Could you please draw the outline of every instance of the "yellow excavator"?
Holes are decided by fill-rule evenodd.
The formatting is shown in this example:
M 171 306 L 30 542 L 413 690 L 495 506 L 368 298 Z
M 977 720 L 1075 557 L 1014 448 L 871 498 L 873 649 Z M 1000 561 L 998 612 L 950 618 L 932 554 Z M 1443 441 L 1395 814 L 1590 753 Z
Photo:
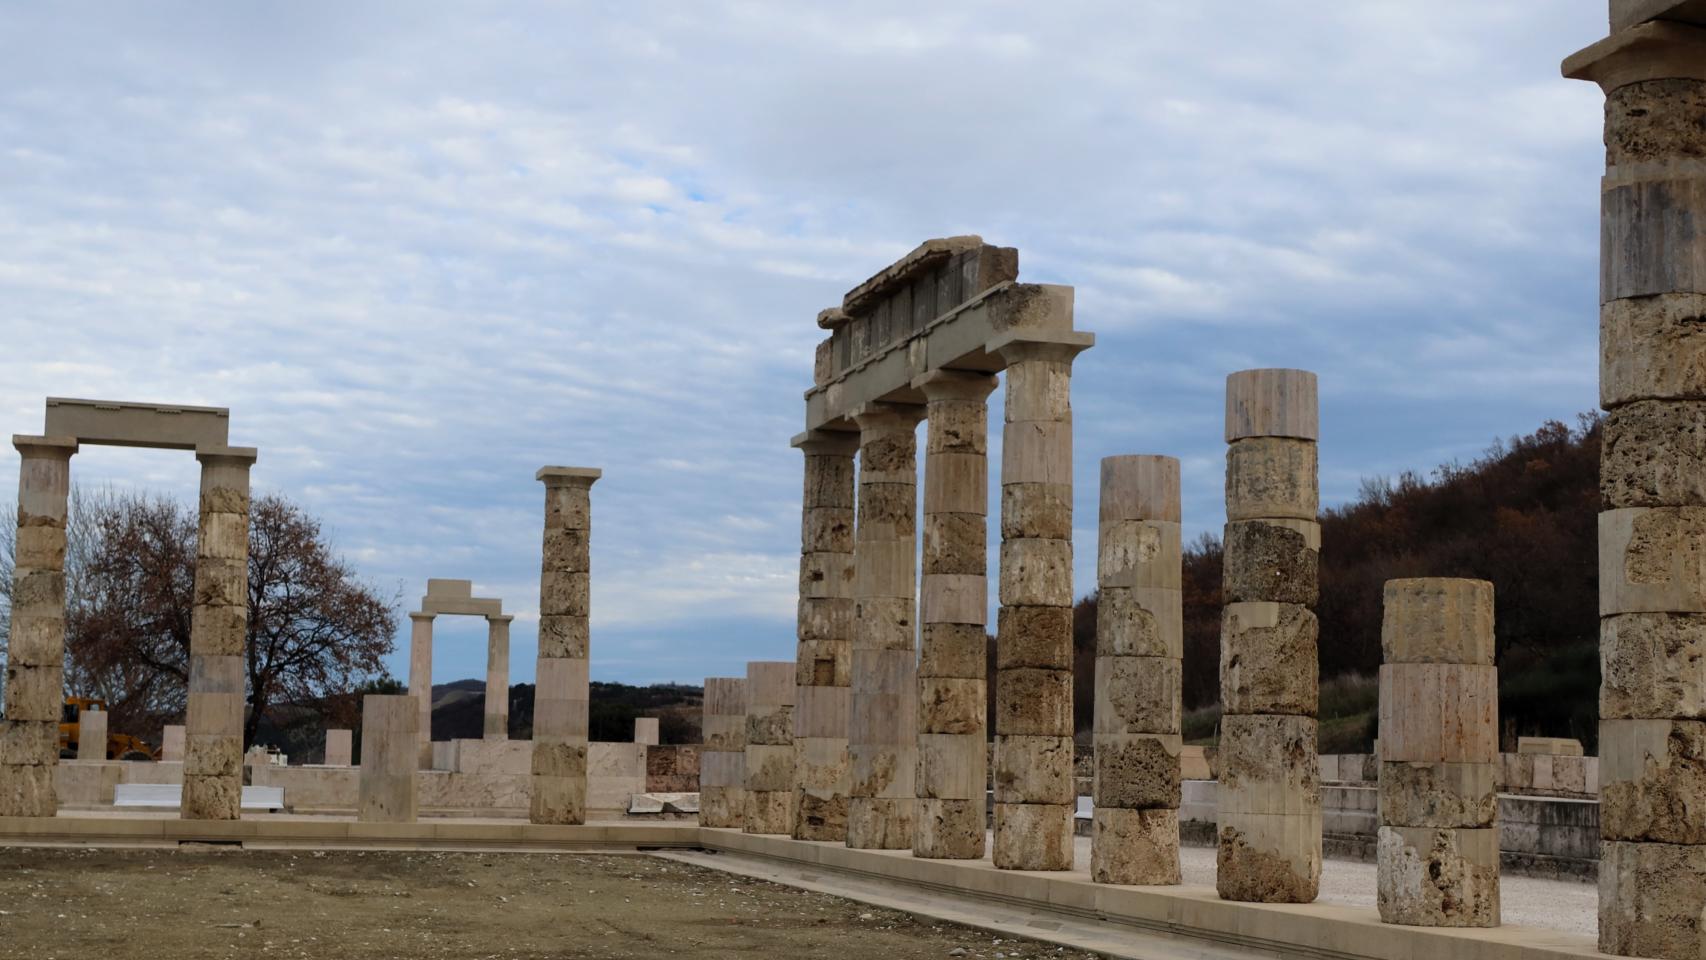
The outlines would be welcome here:
M 87 711 L 106 711 L 107 707 L 103 700 L 83 697 L 66 697 L 59 727 L 59 745 L 61 758 L 75 758 L 79 751 L 81 714 Z M 139 738 L 109 730 L 105 755 L 108 760 L 150 761 L 159 760 L 159 751 Z

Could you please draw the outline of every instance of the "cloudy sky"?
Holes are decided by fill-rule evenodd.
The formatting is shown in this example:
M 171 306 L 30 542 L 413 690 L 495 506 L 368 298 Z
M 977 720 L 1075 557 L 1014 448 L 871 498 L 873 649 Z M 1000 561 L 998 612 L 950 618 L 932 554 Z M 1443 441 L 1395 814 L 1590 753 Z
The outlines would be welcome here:
M 968 233 L 1021 249 L 1021 278 L 1077 286 L 1077 324 L 1099 340 L 1075 365 L 1078 591 L 1093 587 L 1097 460 L 1149 451 L 1184 459 L 1187 536 L 1221 526 L 1223 376 L 1249 366 L 1304 366 L 1322 377 L 1322 493 L 1329 504 L 1355 496 L 1360 479 L 1474 456 L 1493 440 L 1594 406 L 1600 93 L 1558 77 L 1559 60 L 1605 34 L 1605 0 L 1361 0 L 1353 4 L 1114 2 L 624 2 L 27 5 L 9 10 L 0 52 L 0 411 L 7 432 L 39 433 L 46 395 L 229 406 L 233 442 L 260 447 L 255 484 L 306 504 L 371 581 L 414 602 L 429 576 L 468 578 L 515 610 L 514 680 L 532 679 L 544 463 L 603 467 L 594 495 L 594 678 L 646 682 L 739 672 L 745 660 L 792 658 L 801 463 L 787 439 L 801 428 L 819 309 L 926 237 Z M 189 495 L 198 475 L 189 455 L 87 447 L 73 462 L 75 477 Z M 435 679 L 484 676 L 483 623 L 441 619 Z

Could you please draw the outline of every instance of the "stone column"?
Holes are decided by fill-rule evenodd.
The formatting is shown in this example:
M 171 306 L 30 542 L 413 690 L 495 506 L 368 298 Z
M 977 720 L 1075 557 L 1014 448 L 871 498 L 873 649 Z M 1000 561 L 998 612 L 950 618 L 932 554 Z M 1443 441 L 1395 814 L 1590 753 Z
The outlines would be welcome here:
M 794 779 L 793 704 L 795 697 L 795 663 L 791 661 L 748 662 L 746 682 L 747 705 L 744 767 L 746 782 L 744 832 L 758 834 L 790 834 L 793 824 Z
M 1318 426 L 1316 377 L 1307 371 L 1270 369 L 1241 371 L 1228 376 L 1226 438 L 1228 443 L 1220 677 L 1223 713 L 1219 752 L 1217 889 L 1224 899 L 1259 902 L 1311 902 L 1317 897 L 1322 856 L 1320 784 L 1316 717 L 1318 702 L 1318 623 L 1312 609 L 1318 593 Z
M 855 540 L 854 638 L 851 653 L 851 703 L 848 752 L 851 769 L 847 846 L 864 849 L 910 849 L 915 826 L 916 730 L 916 554 L 917 474 L 915 430 L 925 411 L 922 405 L 876 403 L 864 405 L 854 416 L 860 427 L 857 521 Z
M 103 710 L 82 710 L 79 714 L 79 738 L 77 754 L 77 760 L 107 760 L 108 724 L 108 713 Z
M 587 749 L 589 714 L 590 488 L 602 474 L 597 468 L 541 467 L 536 476 L 546 487 L 538 653 L 532 763 L 530 818 L 533 823 L 578 824 L 585 822 L 587 787 Z
M 700 798 L 699 821 L 701 826 L 719 828 L 742 828 L 745 824 L 746 682 L 744 678 L 707 678 L 705 682 L 700 761 Z
M 1382 758 L 1379 777 L 1378 908 L 1383 922 L 1418 926 L 1493 927 L 1500 922 L 1499 883 L 1497 669 L 1494 665 L 1494 586 L 1486 581 L 1437 578 L 1390 580 L 1384 585 L 1383 662 L 1380 673 L 1380 726 Z
M 1082 347 L 1047 343 L 1011 343 L 1000 350 L 1007 365 L 1001 485 L 1001 533 L 996 695 L 994 864 L 1000 869 L 1071 870 L 1076 802 L 1072 676 L 1072 423 L 1069 399 L 1072 360 Z
M 797 619 L 796 706 L 794 713 L 795 793 L 793 837 L 803 840 L 842 842 L 846 840 L 849 793 L 848 725 L 850 718 L 851 651 L 853 630 L 854 516 L 854 457 L 859 443 L 856 435 L 815 430 L 795 440 L 805 457 L 799 598 Z
M 70 479 L 69 459 L 79 449 L 76 440 L 67 438 L 14 436 L 13 442 L 21 457 L 10 635 L 5 668 L 5 713 L 0 725 L 0 816 L 52 817 L 58 812 L 53 773 L 58 761 L 58 723 L 62 713 L 65 622 L 65 576 L 66 526 Z
M 488 616 L 488 657 L 484 714 L 484 740 L 507 740 L 509 727 L 509 656 L 511 615 Z
M 248 573 L 250 470 L 257 457 L 253 448 L 220 447 L 196 451 L 201 466 L 200 516 L 192 623 L 181 818 L 188 820 L 234 820 L 240 817 L 243 739 L 246 696 L 246 657 L 249 604 Z
M 185 758 L 185 744 L 186 740 L 185 727 L 181 725 L 168 725 L 163 728 L 162 734 L 161 757 L 161 762 L 183 762 Z
M 352 731 L 347 729 L 327 729 L 323 761 L 324 766 L 350 767 L 352 756 Z
M 918 677 L 918 806 L 913 851 L 920 858 L 979 859 L 985 852 L 987 772 L 987 517 L 988 511 L 987 398 L 997 384 L 996 377 L 980 373 L 936 371 L 916 382 L 927 398 L 927 436 L 924 497 L 923 568 L 920 611 L 922 638 Z
M 413 823 L 417 817 L 416 778 L 419 713 L 414 695 L 366 695 L 364 699 L 358 811 L 358 821 Z
M 408 687 L 409 695 L 415 698 L 419 716 L 416 725 L 418 742 L 416 747 L 418 769 L 432 769 L 431 737 L 433 632 L 435 615 L 422 612 L 411 612 L 410 670 Z
M 1179 460 L 1162 456 L 1116 456 L 1102 459 L 1098 559 L 1099 594 L 1095 677 L 1093 814 L 1091 856 L 1091 878 L 1100 883 L 1143 885 L 1180 883 L 1178 809 L 1181 801 L 1182 549 Z
M 1699 669 L 1706 647 L 1706 475 L 1700 437 L 1706 428 L 1706 254 L 1706 23 L 1692 4 L 1611 2 L 1613 35 L 1565 61 L 1566 76 L 1594 81 L 1604 90 L 1607 169 L 1602 185 L 1600 308 L 1600 400 L 1607 413 L 1602 441 L 1599 531 L 1601 640 L 1600 813 L 1601 834 L 1599 948 L 1604 953 L 1646 957 L 1699 957 L 1706 937 L 1706 822 L 1697 812 L 1706 789 L 1706 680 Z M 1644 14 L 1672 20 L 1639 22 Z

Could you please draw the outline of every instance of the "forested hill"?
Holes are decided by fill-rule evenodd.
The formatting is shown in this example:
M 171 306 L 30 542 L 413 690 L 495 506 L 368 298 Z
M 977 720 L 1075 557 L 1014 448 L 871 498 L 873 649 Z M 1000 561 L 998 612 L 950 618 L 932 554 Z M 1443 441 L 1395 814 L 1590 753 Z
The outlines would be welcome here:
M 1502 733 L 1572 736 L 1593 744 L 1597 727 L 1598 655 L 1596 516 L 1598 512 L 1599 418 L 1584 414 L 1574 427 L 1549 421 L 1532 434 L 1498 443 L 1470 464 L 1445 464 L 1428 475 L 1408 474 L 1392 479 L 1366 480 L 1356 501 L 1323 512 L 1319 602 L 1321 675 L 1324 681 L 1351 673 L 1372 679 L 1380 664 L 1383 583 L 1388 579 L 1425 576 L 1482 578 L 1495 584 L 1497 657 L 1500 671 Z M 1184 559 L 1184 694 L 1186 709 L 1209 706 L 1217 700 L 1220 618 L 1221 544 L 1207 536 L 1187 547 Z M 1094 599 L 1080 603 L 1078 647 L 1093 656 Z

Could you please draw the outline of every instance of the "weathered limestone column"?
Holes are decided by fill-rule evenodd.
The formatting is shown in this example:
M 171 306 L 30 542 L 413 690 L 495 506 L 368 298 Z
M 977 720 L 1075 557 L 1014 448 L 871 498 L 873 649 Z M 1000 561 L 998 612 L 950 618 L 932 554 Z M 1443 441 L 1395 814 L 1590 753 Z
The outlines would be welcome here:
M 54 817 L 58 808 L 53 775 L 58 761 L 58 722 L 62 713 L 65 624 L 65 577 L 66 525 L 70 480 L 69 458 L 79 449 L 76 441 L 68 438 L 13 436 L 13 443 L 21 456 L 11 629 L 5 667 L 5 713 L 0 725 L 0 816 Z
M 409 695 L 415 698 L 419 715 L 417 722 L 417 764 L 420 769 L 431 769 L 432 658 L 434 615 L 422 612 L 410 612 L 411 629 L 410 652 Z
M 937 370 L 915 382 L 928 399 L 921 606 L 922 640 L 918 676 L 918 805 L 913 850 L 918 857 L 979 860 L 985 853 L 987 773 L 987 517 L 988 511 L 987 398 L 998 383 L 995 376 L 978 373 Z
M 1140 885 L 1180 883 L 1178 808 L 1181 802 L 1182 556 L 1180 465 L 1176 458 L 1160 456 L 1117 456 L 1102 459 L 1098 567 L 1099 594 L 1095 683 L 1093 812 L 1090 874 L 1095 882 Z
M 347 729 L 327 729 L 323 759 L 324 766 L 350 767 L 353 754 L 352 747 L 352 731 Z
M 916 596 L 917 502 L 916 426 L 925 413 L 922 405 L 875 403 L 863 406 L 854 416 L 860 427 L 857 521 L 855 541 L 854 639 L 851 652 L 849 749 L 850 781 L 847 846 L 862 849 L 910 849 L 915 828 L 917 740 Z
M 77 760 L 107 760 L 108 726 L 108 713 L 104 710 L 84 710 L 79 712 L 79 722 Z
M 999 351 L 1007 363 L 1001 484 L 1002 498 L 996 698 L 994 863 L 999 869 L 1070 870 L 1073 864 L 1073 827 L 1077 801 L 1074 774 L 1072 663 L 1072 422 L 1069 398 L 1072 361 L 1081 345 L 1024 342 L 1009 344 Z
M 1379 716 L 1382 754 L 1379 779 L 1378 908 L 1383 922 L 1418 926 L 1491 927 L 1500 923 L 1499 883 L 1497 669 L 1494 665 L 1493 584 L 1476 580 L 1432 578 L 1391 580 L 1385 583 Z
M 509 656 L 511 615 L 488 616 L 488 658 L 484 713 L 484 740 L 507 740 L 509 725 Z
M 790 661 L 748 662 L 745 688 L 747 696 L 745 767 L 746 786 L 744 832 L 758 834 L 790 834 L 793 825 L 794 777 L 793 710 L 795 695 L 795 663 Z
M 590 487 L 601 477 L 600 469 L 550 466 L 541 468 L 536 475 L 546 486 L 539 634 L 531 780 L 530 820 L 535 823 L 578 824 L 585 822 L 587 787 L 587 748 L 589 716 Z
M 201 466 L 200 516 L 191 640 L 181 818 L 189 820 L 234 820 L 240 817 L 243 741 L 246 695 L 246 654 L 249 605 L 248 574 L 250 470 L 257 457 L 253 448 L 221 447 L 196 451 Z
M 805 457 L 805 474 L 802 507 L 802 544 L 797 624 L 796 703 L 794 714 L 795 802 L 792 834 L 796 839 L 840 842 L 846 839 L 850 781 L 848 746 L 853 625 L 854 521 L 854 456 L 859 448 L 857 435 L 814 430 L 795 440 Z
M 747 711 L 746 682 L 744 678 L 707 678 L 704 687 L 702 734 L 703 744 L 700 755 L 700 805 L 698 822 L 704 827 L 741 828 L 745 825 L 745 759 Z
M 1220 671 L 1223 716 L 1219 751 L 1217 889 L 1224 899 L 1259 902 L 1311 902 L 1317 897 L 1321 864 L 1321 805 L 1316 713 L 1318 705 L 1318 622 L 1312 609 L 1318 594 L 1318 425 L 1316 376 L 1304 370 L 1263 369 L 1237 372 L 1227 377 L 1227 458 L 1222 633 Z
M 413 823 L 417 817 L 416 778 L 419 713 L 414 695 L 368 695 L 364 697 L 361 760 L 358 787 L 358 821 Z
M 1607 169 L 1602 185 L 1600 298 L 1601 404 L 1608 412 L 1603 432 L 1599 528 L 1601 633 L 1600 822 L 1603 840 L 1599 877 L 1599 949 L 1606 953 L 1646 957 L 1700 957 L 1706 936 L 1706 820 L 1698 814 L 1706 794 L 1706 680 L 1699 667 L 1706 650 L 1706 454 L 1700 445 L 1706 414 L 1706 192 L 1706 22 L 1695 4 L 1612 0 L 1612 36 L 1565 60 L 1565 76 L 1594 81 L 1604 90 Z

